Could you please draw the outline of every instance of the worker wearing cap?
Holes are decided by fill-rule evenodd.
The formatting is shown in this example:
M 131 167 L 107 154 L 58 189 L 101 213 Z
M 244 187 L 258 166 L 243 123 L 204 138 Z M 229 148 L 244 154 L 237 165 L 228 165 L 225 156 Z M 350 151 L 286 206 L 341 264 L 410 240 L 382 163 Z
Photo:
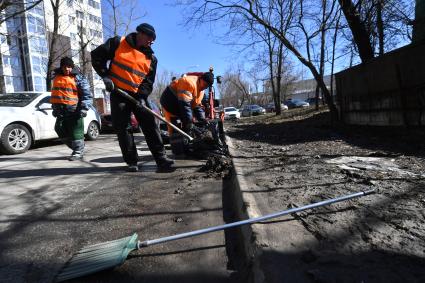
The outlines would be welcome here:
M 172 82 L 164 91 L 161 96 L 160 100 L 163 110 L 165 118 L 170 122 L 174 123 L 177 118 L 182 122 L 183 129 L 186 133 L 191 134 L 194 127 L 193 122 L 194 118 L 199 122 L 205 121 L 205 113 L 201 103 L 204 96 L 204 90 L 212 85 L 214 81 L 214 76 L 212 72 L 206 72 L 199 75 L 186 75 L 178 79 L 172 81 Z M 169 126 L 168 130 L 171 136 L 173 131 Z
M 52 104 L 53 116 L 56 117 L 55 130 L 58 135 L 72 151 L 71 156 L 67 159 L 71 161 L 83 159 L 84 149 L 84 124 L 83 117 L 87 116 L 87 112 L 92 102 L 92 95 L 90 91 L 90 87 L 88 82 L 77 67 L 75 67 L 72 59 L 68 57 L 63 57 L 60 61 L 60 67 L 54 70 L 54 76 L 52 86 L 50 101 Z
M 155 28 L 148 23 L 143 23 L 136 27 L 137 32 L 131 33 L 124 37 L 114 37 L 109 39 L 103 44 L 99 46 L 91 52 L 92 65 L 95 70 L 103 79 L 106 90 L 110 92 L 112 123 L 117 135 L 124 161 L 128 164 L 128 171 L 138 171 L 138 155 L 133 135 L 129 126 L 130 117 L 132 111 L 140 124 L 148 146 L 154 158 L 159 169 L 168 169 L 174 162 L 167 158 L 158 126 L 155 122 L 155 118 L 149 113 L 138 108 L 133 103 L 122 97 L 115 91 L 116 87 L 135 97 L 142 104 L 149 107 L 148 96 L 152 91 L 156 73 L 157 61 L 151 46 L 156 38 Z

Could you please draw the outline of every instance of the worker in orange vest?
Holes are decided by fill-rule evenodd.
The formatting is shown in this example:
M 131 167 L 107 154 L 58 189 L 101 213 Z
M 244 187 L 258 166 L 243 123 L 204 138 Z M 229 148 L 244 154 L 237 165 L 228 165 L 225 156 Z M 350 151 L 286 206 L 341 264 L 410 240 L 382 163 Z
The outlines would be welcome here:
M 202 100 L 204 96 L 204 90 L 213 85 L 214 81 L 214 76 L 212 72 L 205 72 L 198 75 L 185 75 L 178 79 L 173 80 L 171 84 L 165 89 L 161 96 L 160 100 L 163 110 L 165 118 L 170 122 L 175 123 L 176 119 L 180 119 L 184 131 L 192 136 L 195 127 L 193 123 L 194 118 L 199 122 L 205 122 L 205 112 L 202 106 Z M 173 133 L 172 129 L 170 126 L 168 129 L 170 135 Z
M 134 172 L 138 170 L 138 155 L 133 135 L 129 127 L 130 116 L 132 112 L 140 124 L 148 146 L 156 162 L 157 166 L 160 170 L 169 169 L 174 162 L 166 156 L 166 154 L 158 125 L 155 123 L 155 119 L 150 113 L 142 110 L 132 103 L 116 93 L 115 88 L 121 89 L 134 97 L 143 105 L 150 107 L 148 97 L 152 91 L 156 73 L 157 61 L 151 46 L 156 38 L 155 28 L 148 23 L 143 23 L 136 27 L 137 32 L 128 34 L 126 37 L 114 37 L 109 39 L 103 44 L 99 46 L 91 52 L 92 65 L 95 70 L 103 79 L 107 91 L 111 92 L 110 96 L 112 120 L 113 127 L 116 132 L 124 161 L 128 164 L 128 171 Z
M 87 112 L 92 102 L 92 95 L 90 91 L 90 87 L 88 82 L 77 67 L 75 67 L 72 59 L 68 57 L 63 57 L 60 61 L 60 67 L 54 70 L 54 77 L 52 86 L 50 102 L 52 103 L 53 115 L 56 117 L 55 130 L 59 137 L 63 140 L 66 145 L 72 149 L 72 155 L 67 159 L 71 161 L 83 159 L 84 151 L 84 124 L 83 117 L 87 116 Z

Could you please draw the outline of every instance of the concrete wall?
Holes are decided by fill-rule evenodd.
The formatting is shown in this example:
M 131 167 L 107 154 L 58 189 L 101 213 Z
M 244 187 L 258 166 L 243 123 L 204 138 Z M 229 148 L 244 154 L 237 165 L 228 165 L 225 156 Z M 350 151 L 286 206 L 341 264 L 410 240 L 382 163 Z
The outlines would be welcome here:
M 386 54 L 367 63 L 359 65 L 336 74 L 337 103 L 340 110 L 341 120 L 348 124 L 365 125 L 390 126 L 425 125 L 425 43 L 415 45 L 409 45 Z

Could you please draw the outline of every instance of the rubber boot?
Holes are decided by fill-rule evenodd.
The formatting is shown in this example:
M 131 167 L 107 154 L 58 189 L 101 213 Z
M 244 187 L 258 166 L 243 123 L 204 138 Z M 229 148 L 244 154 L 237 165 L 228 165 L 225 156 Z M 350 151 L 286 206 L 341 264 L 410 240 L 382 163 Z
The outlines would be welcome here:
M 162 155 L 155 157 L 155 159 L 157 166 L 159 170 L 165 170 L 170 169 L 173 164 L 174 164 L 174 160 L 170 159 L 165 155 Z
M 75 141 L 71 141 L 71 146 L 73 150 L 72 154 L 71 155 L 68 159 L 70 161 L 81 160 L 83 159 L 84 151 L 84 140 L 73 140 Z

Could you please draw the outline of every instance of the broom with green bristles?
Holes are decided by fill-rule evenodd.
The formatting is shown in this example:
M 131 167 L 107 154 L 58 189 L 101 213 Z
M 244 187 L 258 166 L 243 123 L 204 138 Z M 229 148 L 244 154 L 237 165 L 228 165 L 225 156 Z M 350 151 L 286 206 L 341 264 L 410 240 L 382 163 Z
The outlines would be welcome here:
M 152 240 L 138 241 L 138 236 L 136 233 L 131 236 L 116 240 L 89 246 L 84 248 L 74 255 L 68 263 L 64 267 L 56 277 L 57 282 L 79 277 L 118 266 L 124 263 L 129 253 L 134 250 L 153 245 L 171 241 L 195 236 L 222 230 L 230 228 L 259 222 L 285 215 L 335 203 L 371 194 L 375 192 L 374 190 L 369 190 L 348 195 L 311 204 L 304 206 L 245 220 L 207 228 L 170 236 Z

